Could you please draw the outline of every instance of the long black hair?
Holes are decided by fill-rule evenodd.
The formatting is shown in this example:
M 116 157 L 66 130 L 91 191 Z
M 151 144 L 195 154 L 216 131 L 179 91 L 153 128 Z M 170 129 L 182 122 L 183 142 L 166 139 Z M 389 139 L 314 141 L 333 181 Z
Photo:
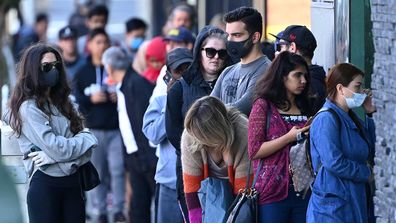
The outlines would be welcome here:
M 284 83 L 284 79 L 290 72 L 294 70 L 298 67 L 302 67 L 306 69 L 307 73 L 305 76 L 307 82 L 305 87 L 301 94 L 295 96 L 295 101 L 297 106 L 303 114 L 312 115 L 313 110 L 310 101 L 312 101 L 312 97 L 310 93 L 310 76 L 308 66 L 306 62 L 302 56 L 292 53 L 286 51 L 280 53 L 273 61 L 265 74 L 261 76 L 256 85 L 256 88 L 254 96 L 254 100 L 257 100 L 259 98 L 263 98 L 272 102 L 277 108 L 285 111 L 289 110 L 291 106 L 291 102 L 287 99 L 287 91 Z
M 19 110 L 23 102 L 30 99 L 35 100 L 37 107 L 47 115 L 50 117 L 54 114 L 51 110 L 51 104 L 55 106 L 60 112 L 63 115 L 70 120 L 70 131 L 75 134 L 83 129 L 83 119 L 75 109 L 69 98 L 71 90 L 68 84 L 63 60 L 60 53 L 53 47 L 44 43 L 38 43 L 31 46 L 25 50 L 17 67 L 18 80 L 11 97 L 9 106 L 10 108 L 9 124 L 16 133 L 18 137 L 21 135 L 22 123 Z M 46 53 L 53 53 L 58 61 L 62 64 L 59 70 L 59 81 L 55 86 L 50 88 L 41 86 L 39 83 L 39 75 L 41 75 L 41 60 Z

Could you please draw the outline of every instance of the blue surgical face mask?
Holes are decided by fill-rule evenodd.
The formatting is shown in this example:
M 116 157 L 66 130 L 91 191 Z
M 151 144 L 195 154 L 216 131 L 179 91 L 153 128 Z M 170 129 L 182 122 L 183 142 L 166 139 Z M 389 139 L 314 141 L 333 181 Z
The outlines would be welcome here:
M 364 102 L 367 96 L 367 94 L 363 93 L 356 93 L 347 88 L 345 88 L 349 91 L 353 93 L 352 97 L 349 98 L 344 96 L 345 100 L 347 105 L 349 109 L 360 107 Z
M 144 40 L 145 39 L 141 37 L 137 37 L 133 39 L 132 39 L 130 43 L 130 47 L 133 51 L 137 51 L 141 44 L 142 44 Z

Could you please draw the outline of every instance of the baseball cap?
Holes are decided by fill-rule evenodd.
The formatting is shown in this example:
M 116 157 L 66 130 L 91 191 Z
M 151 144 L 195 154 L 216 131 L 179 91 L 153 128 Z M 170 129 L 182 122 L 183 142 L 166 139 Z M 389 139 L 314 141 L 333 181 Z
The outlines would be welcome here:
M 178 48 L 171 50 L 167 55 L 166 59 L 166 63 L 167 67 L 173 70 L 175 70 L 181 65 L 185 63 L 191 63 L 193 59 L 192 54 L 190 50 L 186 48 Z
M 317 47 L 317 43 L 315 38 L 311 31 L 305 26 L 297 25 L 290 25 L 284 30 L 282 34 L 277 36 L 272 34 L 269 35 L 271 35 L 278 39 L 282 39 L 288 42 L 295 42 L 297 46 L 300 46 L 306 49 L 314 51 Z
M 63 28 L 59 31 L 58 36 L 59 39 L 69 39 L 71 38 L 76 39 L 77 37 L 77 33 L 75 29 L 69 26 L 67 26 Z
M 172 40 L 170 41 L 183 42 L 193 43 L 195 42 L 195 38 L 191 32 L 187 29 L 183 27 L 178 27 L 180 28 L 174 28 L 170 29 L 164 39 L 165 41 Z

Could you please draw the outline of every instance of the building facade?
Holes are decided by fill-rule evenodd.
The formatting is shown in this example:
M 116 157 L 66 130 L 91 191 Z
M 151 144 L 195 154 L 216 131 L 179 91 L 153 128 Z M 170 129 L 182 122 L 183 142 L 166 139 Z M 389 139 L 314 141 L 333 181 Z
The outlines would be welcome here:
M 374 116 L 376 124 L 376 132 L 377 136 L 375 166 L 376 192 L 374 200 L 375 204 L 375 213 L 378 223 L 389 222 L 396 223 L 396 127 L 396 34 L 396 1 L 392 0 L 371 0 L 371 17 L 373 24 L 373 39 L 375 48 L 373 72 L 371 85 L 374 90 L 374 97 L 377 108 L 377 112 Z

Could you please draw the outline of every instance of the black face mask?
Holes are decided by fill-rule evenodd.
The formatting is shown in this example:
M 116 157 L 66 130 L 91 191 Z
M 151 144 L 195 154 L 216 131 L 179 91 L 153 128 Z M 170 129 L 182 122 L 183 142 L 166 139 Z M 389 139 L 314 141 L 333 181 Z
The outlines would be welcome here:
M 227 49 L 228 54 L 232 57 L 237 58 L 242 58 L 249 54 L 250 53 L 253 46 L 253 42 L 251 38 L 251 35 L 249 35 L 249 36 L 246 40 L 238 42 L 232 41 L 227 41 L 226 47 Z
M 59 81 L 59 72 L 54 66 L 50 71 L 46 72 L 42 71 L 40 76 L 39 78 L 39 82 L 41 86 L 46 87 L 54 87 Z

